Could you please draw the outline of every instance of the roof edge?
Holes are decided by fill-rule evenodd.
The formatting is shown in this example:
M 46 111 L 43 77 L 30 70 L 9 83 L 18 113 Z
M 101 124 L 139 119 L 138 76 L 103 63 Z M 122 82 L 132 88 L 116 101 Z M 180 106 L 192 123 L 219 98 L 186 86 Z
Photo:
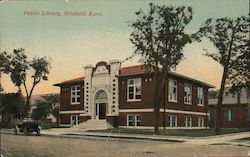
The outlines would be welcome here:
M 184 78 L 185 79 L 199 83 L 204 85 L 210 88 L 215 88 L 215 86 L 211 84 L 198 80 L 190 77 L 179 74 L 175 72 L 169 72 L 169 74 L 171 74 L 175 76 Z M 140 73 L 125 74 L 124 74 L 117 75 L 117 77 L 129 76 L 138 75 L 144 74 L 147 72 L 138 72 Z
M 67 85 L 76 83 L 80 83 L 84 81 L 85 79 L 85 77 L 81 77 L 77 78 L 69 80 L 64 81 L 60 83 L 53 84 L 53 86 L 59 86 L 60 87 L 62 85 Z

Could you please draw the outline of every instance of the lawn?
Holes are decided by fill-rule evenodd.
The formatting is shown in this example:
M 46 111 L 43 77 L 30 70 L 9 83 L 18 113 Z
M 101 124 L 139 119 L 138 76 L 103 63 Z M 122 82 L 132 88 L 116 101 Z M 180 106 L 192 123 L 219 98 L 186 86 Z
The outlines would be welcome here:
M 246 137 L 248 138 L 243 138 L 235 140 L 233 141 L 242 142 L 250 142 L 250 137 Z
M 160 130 L 160 135 L 171 136 L 180 136 L 197 137 L 202 137 L 218 135 L 218 134 L 215 133 L 213 129 L 168 129 L 166 130 Z M 111 128 L 113 129 L 101 130 L 91 130 L 88 132 L 98 132 L 115 133 L 119 133 L 134 134 L 153 135 L 154 133 L 153 129 L 145 129 L 127 128 Z M 225 129 L 221 129 L 220 135 L 221 134 L 228 134 L 232 133 L 245 132 L 249 130 L 247 129 L 242 129 L 229 128 Z

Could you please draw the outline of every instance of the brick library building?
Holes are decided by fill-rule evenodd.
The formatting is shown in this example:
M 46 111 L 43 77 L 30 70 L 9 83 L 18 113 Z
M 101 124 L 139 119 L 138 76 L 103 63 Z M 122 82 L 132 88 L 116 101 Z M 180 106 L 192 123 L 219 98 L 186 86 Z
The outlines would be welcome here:
M 152 128 L 154 125 L 154 116 L 153 91 L 155 84 L 155 80 L 153 79 L 153 75 L 148 73 L 143 65 L 132 66 L 128 67 L 121 67 L 121 61 L 117 60 L 113 60 L 108 63 L 106 62 L 98 62 L 95 66 L 87 65 L 84 67 L 85 73 L 84 77 L 77 78 L 61 82 L 54 85 L 60 87 L 60 126 L 71 126 L 94 122 L 97 124 L 104 123 L 108 125 L 108 127 L 125 127 Z M 173 128 L 204 128 L 208 127 L 208 89 L 215 87 L 209 84 L 180 74 L 173 72 L 169 72 L 166 79 L 165 78 L 164 93 L 165 102 L 161 107 L 159 121 L 160 127 Z

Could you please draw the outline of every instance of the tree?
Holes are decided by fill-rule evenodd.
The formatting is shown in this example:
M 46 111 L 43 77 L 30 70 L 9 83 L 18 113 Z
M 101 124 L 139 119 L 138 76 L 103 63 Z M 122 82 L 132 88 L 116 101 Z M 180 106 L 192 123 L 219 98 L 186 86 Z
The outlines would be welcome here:
M 211 18 L 207 20 L 200 29 L 198 33 L 200 37 L 204 36 L 208 38 L 213 44 L 217 48 L 217 52 L 212 53 L 207 51 L 206 56 L 210 57 L 214 60 L 218 62 L 223 68 L 223 72 L 220 89 L 218 97 L 218 102 L 216 112 L 217 112 L 215 130 L 218 134 L 221 127 L 221 118 L 222 114 L 221 111 L 221 107 L 223 99 L 224 88 L 226 84 L 233 84 L 239 87 L 242 85 L 246 85 L 249 80 L 249 75 L 248 71 L 249 67 L 249 18 L 242 16 L 236 19 L 224 18 L 220 18 L 215 20 Z
M 59 112 L 59 104 L 57 107 L 57 105 L 59 102 L 60 96 L 58 95 L 51 95 L 53 94 L 49 95 L 43 96 L 45 102 L 47 102 L 51 104 L 51 109 L 50 113 L 56 118 L 56 122 L 58 122 L 59 116 L 60 115 Z
M 32 118 L 36 120 L 40 120 L 43 121 L 47 118 L 49 114 L 51 114 L 57 119 L 59 119 L 59 106 L 56 105 L 59 103 L 59 95 L 51 95 L 53 94 L 49 95 L 42 96 L 43 99 L 36 102 L 36 106 L 37 108 L 33 110 L 32 114 Z
M 57 107 L 52 108 L 51 114 L 56 118 L 56 124 L 59 124 L 59 121 L 58 121 L 60 114 L 60 110 L 59 106 L 55 106 Z
M 51 109 L 52 107 L 50 103 L 42 101 L 38 101 L 36 105 L 37 107 L 37 108 L 33 110 L 31 115 L 32 119 L 37 120 L 44 121 L 51 112 Z
M 1 94 L 0 97 L 0 114 L 4 117 L 8 116 L 9 115 L 14 116 L 16 118 L 21 118 L 21 117 L 23 110 L 24 104 L 24 100 L 21 94 L 19 93 L 10 93 L 6 94 Z
M 9 63 L 10 55 L 9 55 L 5 52 L 1 53 L 0 54 L 0 72 L 2 72 L 3 71 L 7 73 L 9 68 Z
M 233 68 L 229 69 L 230 70 L 229 74 L 228 83 L 232 85 L 232 87 L 230 90 L 231 93 L 236 93 L 242 91 L 240 90 L 244 88 L 247 90 L 248 94 L 247 96 L 249 96 L 250 84 L 250 52 L 250 41 L 248 40 L 249 41 L 244 41 L 245 43 L 239 49 L 239 55 L 233 62 Z
M 6 72 L 7 73 L 9 66 L 9 60 L 10 56 L 5 52 L 4 53 L 0 53 L 0 78 L 1 80 L 1 76 L 2 72 Z M 0 94 L 3 90 L 3 88 L 0 82 Z
M 210 90 L 208 94 L 209 98 L 210 98 L 214 99 L 218 97 L 218 92 L 220 91 L 216 90 L 211 90 L 211 92 Z
M 154 77 L 155 87 L 153 90 L 154 114 L 154 130 L 155 134 L 159 134 L 159 113 L 162 101 L 163 96 L 162 92 L 166 76 L 169 71 L 177 66 L 183 58 L 182 50 L 185 45 L 192 42 L 191 35 L 185 33 L 185 28 L 192 19 L 192 7 L 183 7 L 161 6 L 155 5 L 151 3 L 149 5 L 149 11 L 147 14 L 141 9 L 135 13 L 137 17 L 137 20 L 132 22 L 131 26 L 133 30 L 130 36 L 130 39 L 135 49 L 131 57 L 138 55 L 141 57 L 140 62 L 144 63 L 146 68 L 149 73 L 153 74 Z
M 5 70 L 4 72 L 8 74 L 9 72 L 12 81 L 15 86 L 17 86 L 20 91 L 22 91 L 22 87 L 24 88 L 24 92 L 26 97 L 25 106 L 25 111 L 23 117 L 27 117 L 29 113 L 30 109 L 30 100 L 33 93 L 35 87 L 43 80 L 48 80 L 48 75 L 51 67 L 50 65 L 50 61 L 45 57 L 35 57 L 30 61 L 28 60 L 26 55 L 25 54 L 25 50 L 21 48 L 22 49 L 15 50 L 17 49 L 14 50 L 12 55 L 9 55 L 5 52 L 1 53 L 0 57 L 1 56 L 7 56 L 8 62 L 9 64 L 3 66 Z M 32 74 L 31 76 L 32 82 L 31 88 L 32 89 L 28 90 L 27 85 L 28 71 L 30 70 Z

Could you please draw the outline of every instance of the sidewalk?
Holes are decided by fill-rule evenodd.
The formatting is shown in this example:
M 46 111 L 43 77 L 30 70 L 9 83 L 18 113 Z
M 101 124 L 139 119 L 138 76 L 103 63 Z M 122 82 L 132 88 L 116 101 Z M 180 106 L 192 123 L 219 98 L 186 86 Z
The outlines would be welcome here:
M 180 138 L 173 137 L 167 136 L 143 135 L 133 134 L 115 133 L 110 133 L 92 132 L 86 132 L 85 130 L 73 128 L 61 129 L 53 129 L 43 130 L 41 133 L 45 135 L 49 135 L 60 136 L 65 136 L 63 137 L 69 136 L 88 137 L 108 138 L 116 139 L 120 139 L 137 140 L 148 140 L 152 141 L 169 142 L 175 142 L 179 143 L 184 142 L 184 140 Z
M 108 139 L 106 138 L 110 139 L 137 140 L 141 140 L 156 141 L 163 142 L 182 143 L 196 145 L 206 145 L 221 144 L 242 145 L 250 147 L 250 141 L 243 141 L 245 142 L 236 141 L 234 140 L 250 137 L 250 133 L 248 132 L 236 133 L 220 135 L 203 137 L 192 137 L 174 136 L 152 135 L 131 134 L 117 133 L 112 133 L 90 132 L 86 132 L 86 131 L 82 129 L 72 128 L 55 128 L 53 129 L 43 130 L 42 129 L 41 134 L 47 136 L 62 137 L 66 137 L 71 138 L 69 137 L 78 138 L 86 138 L 91 139 L 89 138 Z M 4 132 L 11 133 L 14 131 L 5 129 L 1 131 Z
M 204 145 L 219 144 L 226 143 L 236 145 L 245 145 L 250 147 L 250 141 L 246 142 L 237 142 L 233 140 L 235 140 L 250 137 L 250 133 L 248 132 L 236 133 L 220 135 L 203 137 L 194 137 L 174 136 L 154 135 L 149 135 L 133 134 L 115 133 L 111 133 L 91 132 L 86 132 L 82 130 L 72 129 L 71 131 L 66 129 L 66 131 L 62 130 L 48 130 L 43 134 L 55 134 L 59 135 L 61 133 L 65 135 L 73 135 L 95 137 L 116 138 L 124 139 L 147 140 L 156 141 L 173 142 L 189 144 L 196 145 Z

